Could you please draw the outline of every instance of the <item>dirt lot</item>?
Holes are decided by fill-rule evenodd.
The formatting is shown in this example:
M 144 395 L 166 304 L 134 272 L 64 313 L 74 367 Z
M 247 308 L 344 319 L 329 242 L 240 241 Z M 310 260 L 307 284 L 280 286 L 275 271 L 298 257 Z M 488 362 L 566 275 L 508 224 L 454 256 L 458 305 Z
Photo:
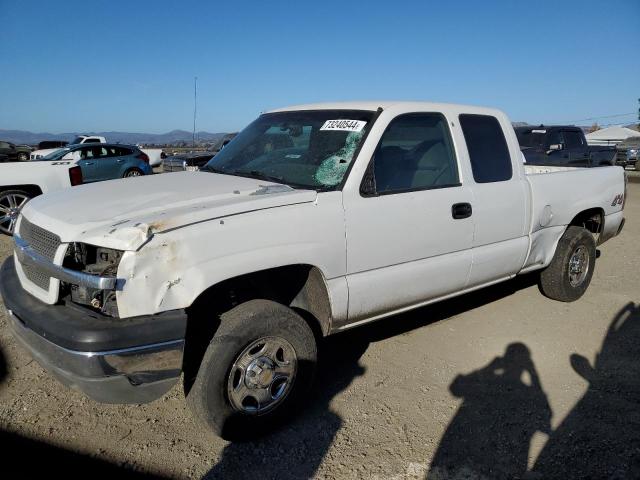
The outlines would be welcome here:
M 431 468 L 430 478 L 608 478 L 640 478 L 640 350 L 640 241 L 640 184 L 631 184 L 626 212 L 627 224 L 622 235 L 603 245 L 590 289 L 582 299 L 569 305 L 543 298 L 532 278 L 525 278 L 333 337 L 322 345 L 323 361 L 315 389 L 309 397 L 306 410 L 275 434 L 254 443 L 228 443 L 210 435 L 191 418 L 179 388 L 154 403 L 141 406 L 100 405 L 56 383 L 13 342 L 4 316 L 0 316 L 0 348 L 6 359 L 6 373 L 0 387 L 0 442 L 3 446 L 3 470 L 20 467 L 22 474 L 31 470 L 64 468 L 68 474 L 79 473 L 89 478 L 125 467 L 130 473 L 177 478 L 424 478 Z M 0 259 L 10 253 L 10 240 L 0 237 Z M 32 461 L 17 460 L 18 453 L 26 453 Z M 593 370 L 580 355 L 592 365 L 606 342 Z M 616 331 L 607 332 L 614 320 Z

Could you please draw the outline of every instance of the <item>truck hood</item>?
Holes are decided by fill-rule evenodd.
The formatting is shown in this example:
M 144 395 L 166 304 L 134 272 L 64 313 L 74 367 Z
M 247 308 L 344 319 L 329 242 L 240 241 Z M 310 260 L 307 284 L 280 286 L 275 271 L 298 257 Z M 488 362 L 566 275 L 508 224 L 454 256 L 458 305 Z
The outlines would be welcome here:
M 22 213 L 29 221 L 58 235 L 63 242 L 77 241 L 120 250 L 137 250 L 153 235 L 193 224 L 247 212 L 315 201 L 318 193 L 314 190 L 302 190 L 271 182 L 240 177 L 203 172 L 180 172 L 109 181 L 75 187 L 36 197 L 25 206 Z

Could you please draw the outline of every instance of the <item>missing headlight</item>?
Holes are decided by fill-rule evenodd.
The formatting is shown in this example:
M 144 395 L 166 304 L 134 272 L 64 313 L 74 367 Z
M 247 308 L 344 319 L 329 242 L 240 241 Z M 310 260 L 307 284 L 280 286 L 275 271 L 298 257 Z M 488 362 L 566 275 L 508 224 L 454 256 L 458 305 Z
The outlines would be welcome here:
M 123 253 L 122 251 L 80 243 L 73 243 L 69 244 L 63 264 L 65 268 L 103 277 L 115 277 Z M 118 312 L 115 291 L 109 290 L 99 290 L 67 283 L 62 283 L 61 296 L 70 296 L 71 301 L 91 308 L 109 316 L 118 317 Z

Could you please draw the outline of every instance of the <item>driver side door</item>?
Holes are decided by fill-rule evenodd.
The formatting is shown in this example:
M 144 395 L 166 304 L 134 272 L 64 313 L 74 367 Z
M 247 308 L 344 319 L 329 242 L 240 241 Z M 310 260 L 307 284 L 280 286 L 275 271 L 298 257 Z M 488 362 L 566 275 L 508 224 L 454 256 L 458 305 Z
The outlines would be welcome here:
M 347 279 L 349 290 L 349 323 L 368 320 L 427 302 L 464 288 L 471 268 L 474 225 L 472 215 L 472 194 L 469 188 L 461 183 L 458 164 L 447 120 L 441 113 L 414 113 L 397 116 L 391 121 L 382 136 L 368 170 L 375 185 L 372 191 L 345 200 L 345 211 L 347 238 Z
M 94 182 L 98 180 L 97 175 L 97 158 L 94 158 L 94 153 L 92 147 L 88 145 L 89 146 L 84 146 L 77 150 L 80 160 L 78 164 L 81 167 L 84 183 L 89 183 Z

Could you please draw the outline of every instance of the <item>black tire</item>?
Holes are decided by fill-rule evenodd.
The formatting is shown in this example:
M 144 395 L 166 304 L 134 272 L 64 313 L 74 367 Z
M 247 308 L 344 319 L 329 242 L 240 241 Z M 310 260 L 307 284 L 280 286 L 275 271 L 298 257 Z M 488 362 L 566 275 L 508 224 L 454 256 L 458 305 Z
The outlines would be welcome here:
M 221 315 L 221 322 L 204 355 L 194 382 L 187 395 L 187 402 L 194 414 L 218 435 L 227 440 L 239 440 L 257 437 L 281 423 L 292 413 L 292 409 L 309 390 L 313 381 L 317 360 L 317 346 L 312 330 L 302 317 L 286 306 L 267 300 L 250 300 Z M 264 413 L 249 413 L 239 410 L 231 398 L 234 384 L 240 384 L 242 389 L 250 381 L 249 374 L 240 374 L 236 361 L 246 357 L 248 348 L 266 338 L 284 339 L 294 349 L 297 368 L 286 394 Z M 265 391 L 271 392 L 277 377 L 273 377 L 271 385 Z
M 5 190 L 0 192 L 0 233 L 7 235 L 12 236 L 17 218 L 17 214 L 21 209 L 33 196 L 27 192 L 20 190 Z M 16 213 L 14 205 L 18 205 L 19 208 Z M 11 209 L 13 214 L 9 214 Z
M 19 152 L 17 155 L 17 160 L 21 162 L 24 162 L 29 160 L 29 154 L 25 152 Z
M 123 174 L 123 178 L 129 178 L 141 176 L 144 176 L 144 172 L 141 170 L 137 168 L 132 168 L 128 170 Z
M 582 227 L 570 226 L 560 239 L 553 258 L 548 267 L 541 272 L 540 279 L 540 287 L 543 294 L 552 299 L 565 302 L 571 302 L 580 298 L 588 288 L 594 271 L 596 255 L 596 245 L 592 234 Z

